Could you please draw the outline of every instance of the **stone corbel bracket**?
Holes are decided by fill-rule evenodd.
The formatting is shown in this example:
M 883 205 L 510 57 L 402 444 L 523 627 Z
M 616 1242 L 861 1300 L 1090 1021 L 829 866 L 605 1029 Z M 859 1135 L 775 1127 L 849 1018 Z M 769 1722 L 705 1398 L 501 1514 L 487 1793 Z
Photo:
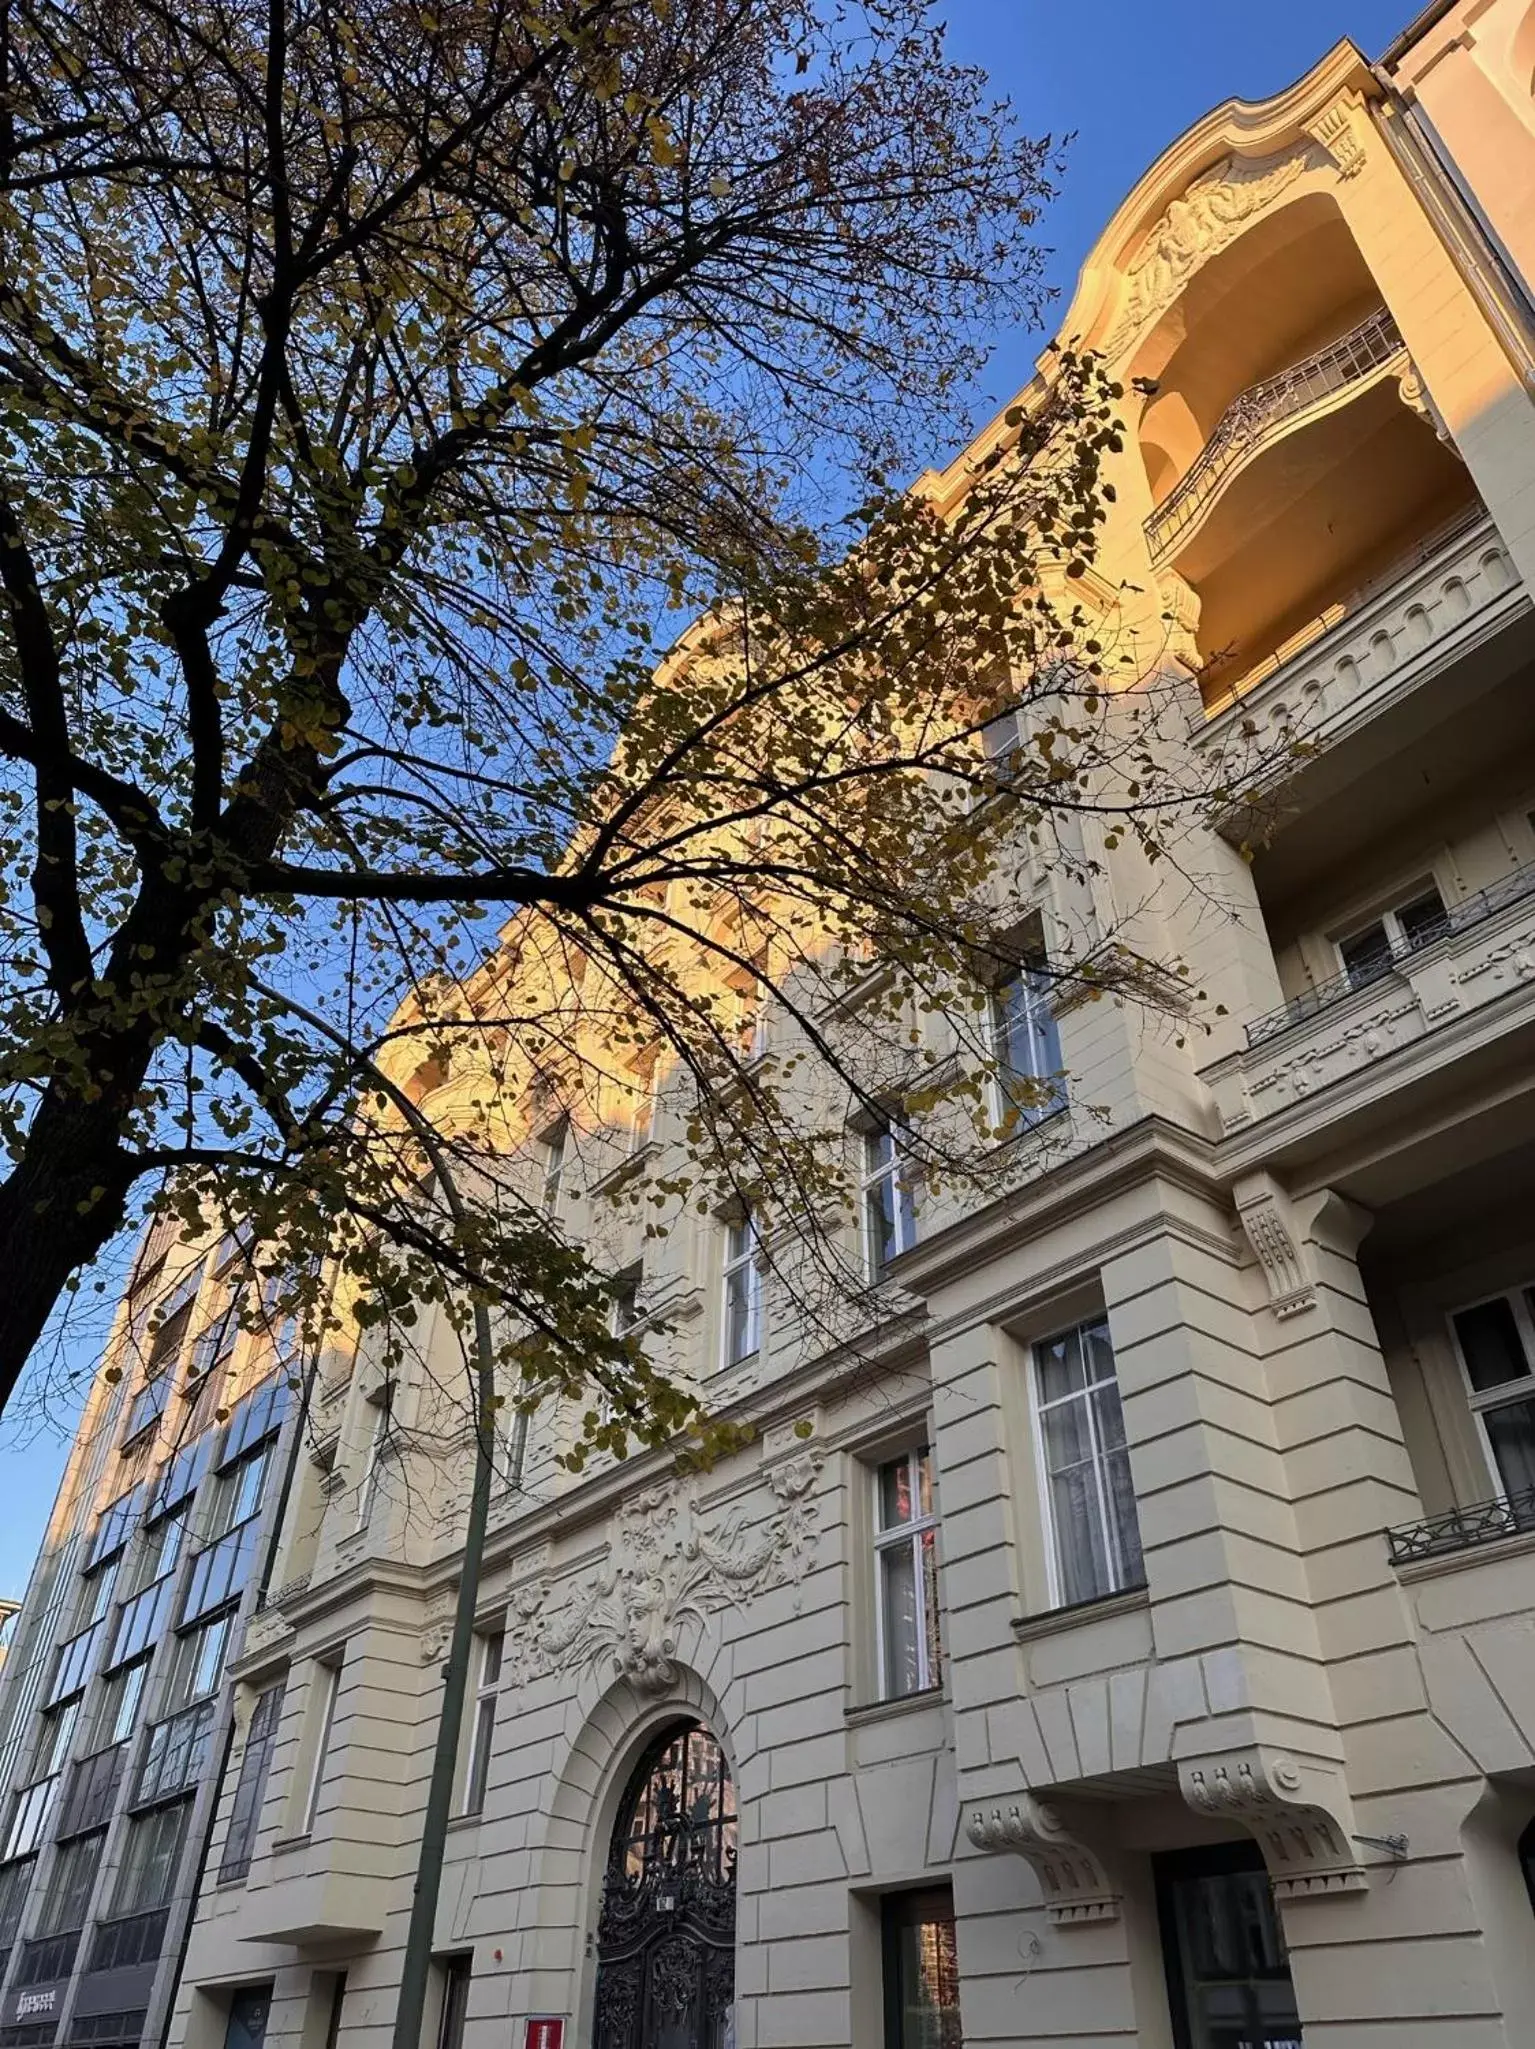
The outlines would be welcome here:
M 1270 1306 L 1278 1319 L 1285 1320 L 1314 1307 L 1316 1300 L 1315 1282 L 1302 1250 L 1302 1231 L 1287 1193 L 1272 1175 L 1259 1172 L 1237 1181 L 1233 1193 L 1239 1223 L 1264 1275 Z
M 1351 1801 L 1336 1774 L 1324 1767 L 1301 1765 L 1285 1754 L 1269 1754 L 1255 1747 L 1232 1756 L 1179 1764 L 1180 1785 L 1186 1804 L 1202 1815 L 1239 1822 L 1259 1843 L 1277 1901 L 1297 1901 L 1364 1891 L 1369 1880 L 1353 1849 Z
M 983 1851 L 1017 1853 L 1030 1864 L 1043 1890 L 1049 1920 L 1058 1925 L 1077 1925 L 1115 1921 L 1120 1917 L 1120 1897 L 1096 1852 L 1080 1838 L 1058 1809 L 1025 1792 L 1001 1804 L 970 1809 L 965 1830 L 971 1843 Z
M 1309 134 L 1331 160 L 1340 179 L 1352 179 L 1363 168 L 1366 158 L 1367 138 L 1370 131 L 1370 117 L 1362 96 L 1358 91 L 1352 90 L 1341 96 L 1325 109 L 1309 127 Z

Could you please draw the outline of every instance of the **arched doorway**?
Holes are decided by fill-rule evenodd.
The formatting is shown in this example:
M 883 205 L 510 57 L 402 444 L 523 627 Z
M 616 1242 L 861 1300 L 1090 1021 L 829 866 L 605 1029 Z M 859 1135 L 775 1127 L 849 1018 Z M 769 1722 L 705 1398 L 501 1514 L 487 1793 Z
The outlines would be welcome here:
M 734 1994 L 735 1885 L 737 1830 L 734 1788 L 721 1747 L 705 1727 L 687 1722 L 671 1725 L 646 1751 L 624 1792 L 607 1859 L 598 1929 L 594 2049 L 727 2049 Z

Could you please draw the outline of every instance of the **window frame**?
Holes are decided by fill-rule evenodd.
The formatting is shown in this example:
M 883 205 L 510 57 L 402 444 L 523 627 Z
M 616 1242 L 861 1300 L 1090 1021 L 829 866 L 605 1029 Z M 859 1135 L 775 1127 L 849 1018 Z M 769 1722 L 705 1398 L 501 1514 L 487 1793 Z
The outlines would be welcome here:
M 1485 1421 L 1489 1411 L 1526 1404 L 1535 1410 L 1535 1305 L 1528 1299 L 1535 1290 L 1535 1280 L 1526 1280 L 1458 1303 L 1443 1313 L 1447 1337 L 1459 1371 L 1462 1395 L 1472 1424 L 1492 1498 L 1508 1503 L 1518 1491 L 1506 1487 Z M 1511 1308 L 1528 1369 L 1525 1375 L 1482 1391 L 1475 1387 L 1456 1321 L 1460 1315 L 1502 1301 Z
M 374 1393 L 364 1398 L 374 1414 L 365 1452 L 365 1465 L 358 1481 L 354 1534 L 367 1529 L 378 1494 L 383 1454 L 393 1420 L 395 1386 L 393 1380 L 384 1380 Z
M 726 1218 L 721 1269 L 719 1371 L 729 1370 L 761 1354 L 765 1335 L 763 1272 L 760 1264 L 761 1246 L 753 1212 L 744 1205 L 736 1216 Z M 744 1276 L 745 1289 L 744 1322 L 749 1341 L 738 1351 L 731 1348 L 733 1284 Z M 732 1250 L 738 1235 L 742 1241 L 742 1250 Z
M 334 1727 L 344 1661 L 344 1654 L 315 1659 L 315 1671 L 322 1688 L 320 1699 L 310 1704 L 311 1726 L 315 1733 L 306 1769 L 303 1803 L 300 1812 L 298 1834 L 303 1837 L 311 1834 L 318 1812 L 327 1759 Z
M 564 1181 L 568 1163 L 570 1121 L 568 1116 L 562 1115 L 546 1127 L 537 1141 L 540 1149 L 538 1209 L 547 1217 L 557 1217 L 564 1190 Z
M 483 1813 L 490 1760 L 494 1744 L 499 1695 L 504 1662 L 505 1630 L 501 1627 L 478 1633 L 479 1667 L 475 1690 L 471 1697 L 460 1814 L 476 1817 Z
M 943 1647 L 941 1599 L 937 1583 L 940 1514 L 937 1487 L 936 1463 L 930 1443 L 923 1437 L 899 1451 L 873 1460 L 868 1467 L 871 1508 L 870 1545 L 873 1584 L 875 1701 L 881 1703 L 907 1700 L 942 1689 Z M 898 1691 L 891 1682 L 885 1622 L 885 1556 L 909 1548 L 916 1596 L 917 1685 Z M 903 1522 L 883 1525 L 883 1479 L 887 1471 L 905 1465 L 910 1498 L 918 1512 Z M 934 1557 L 934 1583 L 931 1614 L 922 1540 L 931 1531 Z M 929 1509 L 922 1511 L 922 1462 L 926 1459 Z
M 279 1679 L 261 1690 L 252 1707 L 215 1881 L 216 1886 L 243 1884 L 248 1878 L 260 1825 L 261 1814 L 280 1727 L 284 1682 Z
M 1447 935 L 1451 928 L 1451 906 L 1436 874 L 1430 871 L 1405 888 L 1393 890 L 1382 907 L 1335 930 L 1328 938 L 1339 972 L 1353 991 L 1367 988 L 1395 971 L 1401 962 Z M 1401 926 L 1400 915 L 1433 893 L 1444 919 L 1444 929 L 1414 945 Z M 1366 974 L 1350 966 L 1343 949 L 1378 925 L 1386 937 L 1387 949 L 1374 973 Z
M 885 1275 L 890 1261 L 913 1249 L 918 1243 L 920 1211 L 916 1188 L 907 1171 L 907 1156 L 901 1140 L 901 1127 L 895 1117 L 887 1117 L 860 1130 L 859 1224 L 865 1274 L 870 1284 L 877 1284 Z M 894 1245 L 888 1257 L 878 1255 L 871 1223 L 876 1192 L 888 1183 L 890 1194 L 889 1222 Z M 871 1166 L 872 1148 L 888 1140 L 889 1158 Z M 881 1207 L 882 1226 L 887 1214 Z
M 1047 952 L 1042 942 L 1030 947 L 987 987 L 986 1021 L 988 1054 L 992 1063 L 990 1099 L 996 1125 L 1006 1125 L 1010 1116 L 1014 1119 L 1009 1138 L 1036 1129 L 1070 1105 L 1058 1022 L 1051 1002 Z M 1008 1049 L 1013 1030 L 1004 994 L 1016 987 L 1024 997 L 1025 1028 L 1031 1049 L 1043 1043 L 1045 1055 L 1053 1057 L 1054 1065 L 1041 1071 L 1016 1067 Z M 1007 1085 L 1008 1076 L 1051 1086 L 1049 1096 L 1035 1104 L 1016 1102 Z
M 1116 1584 L 1090 1595 L 1066 1598 L 1062 1535 L 1055 1510 L 1044 1414 L 1075 1400 L 1084 1403 L 1094 1452 L 1093 1468 L 1098 1494 L 1099 1524 L 1106 1558 L 1113 1564 L 1119 1549 L 1118 1533 L 1110 1530 L 1105 1507 L 1109 1495 L 1102 1482 L 1106 1461 L 1098 1439 L 1094 1395 L 1109 1382 L 1101 1378 L 1059 1397 L 1043 1400 L 1039 1356 L 1042 1348 L 1074 1335 L 1080 1346 L 1084 1332 L 1101 1327 L 1106 1334 L 1114 1368 L 1112 1383 L 1122 1407 L 1123 1397 L 1118 1376 L 1118 1357 L 1106 1312 L 1098 1312 L 1046 1331 L 1027 1342 L 1027 1385 L 1030 1427 L 1033 1440 L 1038 1509 L 1042 1533 L 1050 1613 L 1144 1591 L 1146 1584 L 1144 1558 L 1139 1529 L 1139 1505 L 1132 1486 L 1132 1501 L 1135 1507 L 1137 1547 L 1141 1554 L 1141 1577 L 1120 1577 Z

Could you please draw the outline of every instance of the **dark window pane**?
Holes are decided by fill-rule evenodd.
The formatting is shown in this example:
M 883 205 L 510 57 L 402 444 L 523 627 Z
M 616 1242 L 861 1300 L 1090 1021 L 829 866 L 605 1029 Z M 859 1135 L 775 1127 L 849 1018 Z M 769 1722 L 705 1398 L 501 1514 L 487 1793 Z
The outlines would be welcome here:
M 1504 1493 L 1513 1495 L 1535 1489 L 1535 1402 L 1516 1402 L 1483 1411 L 1483 1420 Z
M 1530 1370 L 1510 1302 L 1502 1297 L 1458 1313 L 1453 1320 L 1472 1386 L 1479 1391 L 1490 1389 L 1527 1376 Z
M 951 1895 L 945 1890 L 888 1896 L 883 1905 L 883 1935 L 886 2002 L 886 2049 L 963 2049 L 956 1939 Z

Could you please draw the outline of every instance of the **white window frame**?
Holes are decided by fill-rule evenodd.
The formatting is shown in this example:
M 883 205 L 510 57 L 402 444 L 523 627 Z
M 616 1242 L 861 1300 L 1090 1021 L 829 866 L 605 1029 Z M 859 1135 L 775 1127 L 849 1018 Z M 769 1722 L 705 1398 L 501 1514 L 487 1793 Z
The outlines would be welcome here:
M 719 1348 L 720 1370 L 726 1370 L 760 1354 L 764 1338 L 763 1277 L 760 1261 L 760 1245 L 753 1213 L 744 1210 L 734 1219 L 726 1219 L 720 1295 L 721 1329 Z M 746 1310 L 745 1321 L 750 1340 L 740 1351 L 731 1352 L 732 1290 L 738 1279 L 744 1281 Z M 735 1249 L 738 1237 L 742 1241 L 740 1249 Z
M 1434 942 L 1426 941 L 1414 948 L 1401 926 L 1399 915 L 1401 910 L 1419 901 L 1431 892 L 1435 894 L 1448 920 L 1451 907 L 1436 875 L 1431 872 L 1421 876 L 1409 886 L 1393 891 L 1388 906 L 1356 919 L 1332 936 L 1331 944 L 1339 972 L 1355 989 L 1371 986 L 1372 982 L 1394 971 L 1400 961 Z M 1377 976 L 1355 982 L 1343 952 L 1343 948 L 1378 924 L 1384 930 L 1389 949 Z
M 1535 1288 L 1535 1281 L 1526 1281 L 1461 1302 L 1445 1313 L 1448 1338 L 1459 1369 L 1464 1397 L 1474 1426 L 1493 1498 L 1507 1502 L 1511 1497 L 1502 1477 L 1485 1419 L 1489 1411 L 1522 1403 L 1535 1406 L 1535 1313 L 1527 1297 Z M 1455 1320 L 1458 1315 L 1500 1300 L 1509 1304 L 1530 1371 L 1524 1376 L 1482 1391 L 1475 1388 Z
M 384 1381 L 376 1393 L 368 1398 L 368 1405 L 374 1410 L 374 1418 L 367 1445 L 364 1468 L 359 1480 L 355 1529 L 359 1532 L 367 1527 L 378 1495 L 383 1452 L 392 1420 L 394 1391 L 392 1382 Z
M 861 1164 L 859 1195 L 859 1218 L 866 1278 L 873 1284 L 881 1280 L 886 1266 L 878 1255 L 872 1215 L 881 1190 L 889 1183 L 894 1243 L 892 1258 L 914 1248 L 918 1238 L 919 1209 L 915 1184 L 911 1179 L 899 1128 L 893 1120 L 887 1119 L 860 1132 Z M 889 1159 L 875 1160 L 875 1147 L 889 1140 Z
M 476 1688 L 471 1703 L 461 1811 L 466 1816 L 483 1812 L 490 1759 L 494 1743 L 498 1704 L 504 1658 L 504 1632 L 499 1629 L 484 1632 L 479 1638 L 479 1672 Z
M 644 1151 L 654 1140 L 657 1111 L 659 1054 L 632 1067 L 629 1087 L 634 1109 L 627 1135 L 626 1156 L 631 1158 Z
M 562 1116 L 545 1129 L 539 1141 L 541 1152 L 539 1209 L 547 1216 L 556 1216 L 564 1190 L 564 1179 L 568 1161 L 568 1149 L 570 1130 L 568 1117 Z
M 876 1697 L 880 1701 L 910 1699 L 941 1686 L 941 1615 L 927 1613 L 928 1590 L 922 1555 L 922 1535 L 932 1530 L 936 1549 L 939 1522 L 935 1466 L 930 1445 L 923 1441 L 892 1457 L 881 1459 L 870 1468 L 871 1519 L 874 1578 L 875 1660 Z M 885 1627 L 884 1558 L 904 1548 L 911 1552 L 916 1600 L 918 1686 L 907 1692 L 896 1692 L 891 1682 Z M 892 1466 L 907 1466 L 909 1495 L 918 1512 L 906 1522 L 883 1527 L 882 1477 Z M 931 1510 L 921 1513 L 921 1460 L 928 1460 Z M 929 1635 L 939 1637 L 939 1669 L 934 1671 Z
M 309 1760 L 299 1835 L 310 1835 L 316 1818 L 339 1695 L 344 1659 L 338 1657 L 316 1660 L 315 1670 L 322 1690 L 319 1699 L 311 1708 L 315 1737 Z
M 1039 1349 L 1072 1334 L 1099 1327 L 1108 1328 L 1106 1315 L 1090 1315 L 1043 1334 L 1028 1346 L 1028 1391 L 1031 1428 L 1034 1441 L 1037 1496 L 1043 1533 L 1049 1595 L 1051 1607 L 1073 1606 L 1138 1590 L 1144 1581 L 1125 1578 L 1118 1556 L 1118 1539 L 1108 1514 L 1109 1495 L 1105 1476 L 1106 1457 L 1098 1437 L 1093 1394 L 1111 1381 L 1123 1401 L 1118 1377 L 1117 1356 L 1110 1331 L 1109 1344 L 1115 1372 L 1078 1390 L 1046 1402 L 1042 1397 Z M 1066 1600 L 1062 1556 L 1062 1533 L 1057 1526 L 1046 1442 L 1045 1413 L 1075 1401 L 1084 1402 L 1092 1447 L 1099 1527 L 1115 1583 L 1097 1595 Z M 1139 1533 L 1137 1500 L 1137 1539 Z
M 1068 1098 L 1058 1026 L 1054 1013 L 1049 982 L 1041 975 L 1046 956 L 1037 949 L 999 978 L 987 993 L 987 1045 L 992 1060 L 991 1095 L 995 1123 L 1004 1125 L 1011 1114 L 1015 1119 L 1013 1133 L 1034 1129 L 1068 1106 Z M 1021 1069 L 1013 1066 L 1007 1052 L 1008 1022 L 1002 994 L 1015 985 L 1024 993 L 1029 1044 L 1045 1057 L 1054 1056 L 1054 1065 L 1042 1071 Z M 1008 1074 L 1053 1084 L 1055 1097 L 1029 1106 L 1014 1102 L 1006 1084 Z

